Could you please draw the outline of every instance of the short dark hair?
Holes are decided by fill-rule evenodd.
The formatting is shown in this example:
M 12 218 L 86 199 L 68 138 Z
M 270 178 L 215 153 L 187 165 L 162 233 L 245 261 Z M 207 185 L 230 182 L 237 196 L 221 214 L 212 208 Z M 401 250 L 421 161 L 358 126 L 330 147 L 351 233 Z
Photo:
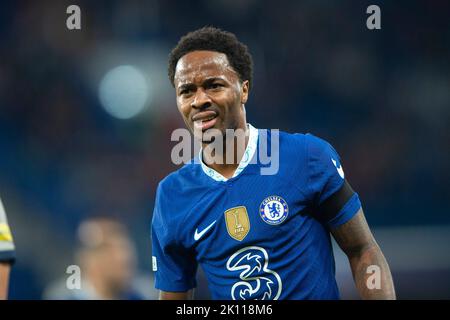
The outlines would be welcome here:
M 181 38 L 177 45 L 172 50 L 169 56 L 168 75 L 173 87 L 176 66 L 179 59 L 186 54 L 193 51 L 203 50 L 219 52 L 225 54 L 232 67 L 238 74 L 241 81 L 249 80 L 249 85 L 252 85 L 253 62 L 252 57 L 246 45 L 240 42 L 234 34 L 214 27 L 203 27 L 203 28 L 190 32 Z

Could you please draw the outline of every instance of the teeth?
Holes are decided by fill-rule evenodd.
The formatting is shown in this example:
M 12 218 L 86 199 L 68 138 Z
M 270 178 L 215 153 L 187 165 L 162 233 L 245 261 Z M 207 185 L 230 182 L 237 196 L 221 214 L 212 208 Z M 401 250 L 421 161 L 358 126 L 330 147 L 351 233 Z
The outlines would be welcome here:
M 200 121 L 204 122 L 209 121 L 215 118 L 215 116 L 211 116 L 213 117 L 206 118 L 201 120 Z
M 196 122 L 200 123 L 209 121 L 214 119 L 218 116 L 216 115 L 210 115 L 210 116 L 203 118 L 201 118 L 199 119 L 193 121 Z

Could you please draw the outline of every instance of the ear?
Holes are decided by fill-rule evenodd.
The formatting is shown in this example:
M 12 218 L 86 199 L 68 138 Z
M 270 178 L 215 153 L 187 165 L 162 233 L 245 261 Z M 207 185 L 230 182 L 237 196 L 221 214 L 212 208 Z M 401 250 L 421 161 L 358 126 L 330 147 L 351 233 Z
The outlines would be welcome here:
M 241 103 L 244 104 L 246 103 L 248 99 L 249 89 L 249 82 L 250 81 L 247 80 L 243 81 L 241 89 Z

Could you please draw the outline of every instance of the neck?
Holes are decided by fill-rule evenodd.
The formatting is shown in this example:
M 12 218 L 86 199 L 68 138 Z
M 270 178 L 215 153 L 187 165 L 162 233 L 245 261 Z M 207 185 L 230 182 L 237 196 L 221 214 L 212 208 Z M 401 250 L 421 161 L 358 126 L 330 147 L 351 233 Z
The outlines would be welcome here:
M 243 134 L 236 134 L 229 137 L 225 136 L 222 143 L 218 142 L 207 144 L 203 144 L 202 157 L 205 164 L 219 173 L 227 179 L 231 178 L 238 167 L 246 149 L 249 141 L 249 130 L 246 125 L 241 130 Z

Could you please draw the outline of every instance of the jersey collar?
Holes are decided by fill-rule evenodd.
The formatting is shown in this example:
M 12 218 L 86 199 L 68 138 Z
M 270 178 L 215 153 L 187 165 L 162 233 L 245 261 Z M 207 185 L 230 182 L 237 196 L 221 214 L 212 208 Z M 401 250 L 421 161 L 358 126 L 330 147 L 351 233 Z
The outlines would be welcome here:
M 258 130 L 250 124 L 246 124 L 249 131 L 249 136 L 248 143 L 246 149 L 237 169 L 235 171 L 232 177 L 233 178 L 239 175 L 247 166 L 253 157 L 256 151 L 258 142 Z M 217 181 L 227 181 L 228 179 L 213 169 L 209 167 L 203 162 L 202 157 L 202 149 L 200 149 L 199 156 L 201 166 L 204 173 L 213 179 Z

